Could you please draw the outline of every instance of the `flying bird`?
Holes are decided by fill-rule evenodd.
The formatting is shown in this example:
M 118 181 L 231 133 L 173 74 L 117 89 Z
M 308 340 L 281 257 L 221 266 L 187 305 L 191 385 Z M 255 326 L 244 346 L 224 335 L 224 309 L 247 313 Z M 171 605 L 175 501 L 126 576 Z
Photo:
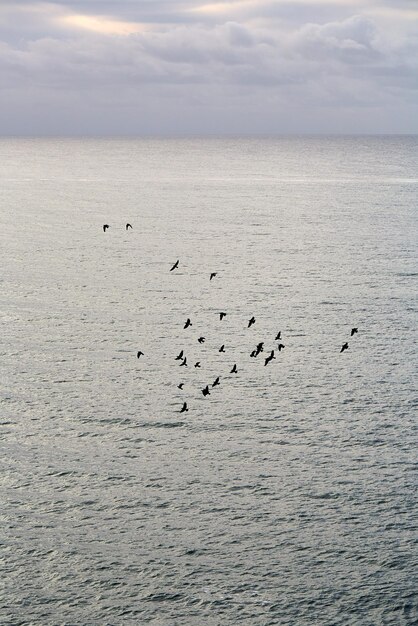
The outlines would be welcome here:
M 186 323 L 185 321 L 184 329 L 185 329 L 192 325 L 190 318 L 187 318 Z
M 212 280 L 215 276 L 216 278 L 217 273 L 216 272 L 212 272 L 210 275 L 210 280 Z
M 187 359 L 185 356 L 180 364 L 180 366 L 187 366 Z
M 248 328 L 250 328 L 255 322 L 255 318 L 253 317 L 249 320 L 248 324 Z
M 172 267 L 171 267 L 170 271 L 171 271 L 175 270 L 178 266 L 179 265 L 179 261 L 178 259 Z
M 199 368 L 201 367 L 200 362 L 196 362 L 194 366 L 195 368 Z
M 272 360 L 276 358 L 274 355 L 274 350 L 272 350 L 269 356 L 265 359 L 265 363 L 264 364 L 265 366 Z
M 132 230 L 132 225 L 129 223 L 127 223 L 126 225 L 126 229 L 127 231 L 130 227 Z
M 351 337 L 356 333 L 358 333 L 358 328 L 352 328 L 351 331 Z
M 220 319 L 221 321 L 227 314 L 225 312 L 221 312 L 219 313 Z
M 264 342 L 259 342 L 261 343 L 257 344 L 255 354 L 256 358 L 263 350 Z
M 212 384 L 212 387 L 214 387 L 220 384 L 220 377 L 218 376 Z
M 277 341 L 279 341 L 281 338 L 281 331 L 279 331 L 276 336 L 275 339 Z
M 106 231 L 110 226 L 108 224 L 104 224 L 103 227 L 103 231 L 106 232 Z
M 187 404 L 187 402 L 184 402 L 182 407 L 180 411 L 180 413 L 185 412 L 187 412 L 189 410 Z
M 144 354 L 142 351 L 138 351 L 137 354 L 137 358 L 139 359 L 141 355 L 145 355 Z
M 183 389 L 184 383 L 180 383 L 180 384 L 176 386 L 181 390 Z
M 220 347 L 219 352 L 223 352 L 224 354 L 225 350 L 225 346 L 224 344 Z
M 175 360 L 180 360 L 182 359 L 184 355 L 184 351 L 182 349 L 181 351 L 177 356 L 176 358 L 175 356 Z
M 281 343 L 279 343 L 277 348 L 279 352 L 286 347 L 285 346 L 285 345 Z
M 343 344 L 341 349 L 340 352 L 341 354 L 344 351 L 348 349 L 348 344 L 347 342 Z
M 208 385 L 202 390 L 202 394 L 205 396 L 210 395 L 209 387 Z
M 203 337 L 199 337 L 198 340 L 198 342 L 202 344 L 203 343 L 205 342 L 205 337 L 201 336 Z
M 238 372 L 237 367 L 237 366 L 235 363 L 233 367 L 230 372 L 231 373 L 236 373 Z

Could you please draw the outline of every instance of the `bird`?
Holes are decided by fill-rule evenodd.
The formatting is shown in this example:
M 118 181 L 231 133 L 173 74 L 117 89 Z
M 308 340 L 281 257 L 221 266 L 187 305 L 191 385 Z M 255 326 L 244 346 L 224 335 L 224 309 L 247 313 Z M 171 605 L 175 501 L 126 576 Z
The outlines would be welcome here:
M 130 227 L 132 230 L 132 225 L 129 223 L 127 223 L 126 225 L 126 229 L 127 231 Z
M 106 231 L 110 226 L 108 224 L 104 224 L 103 227 L 103 231 L 106 232 Z
M 216 272 L 212 272 L 210 275 L 210 280 L 212 280 L 217 274 Z
M 221 321 L 227 314 L 225 312 L 221 312 L 219 313 L 220 319 Z
M 248 328 L 250 328 L 255 322 L 255 318 L 253 317 L 249 320 L 248 324 Z
M 277 347 L 277 348 L 279 352 L 286 347 L 285 346 L 285 345 L 281 343 L 279 343 Z
M 358 328 L 354 327 L 356 328 L 352 328 L 351 331 L 351 337 L 356 333 L 358 333 Z
M 255 356 L 256 358 L 257 354 L 256 350 L 254 350 L 250 353 L 250 357 L 254 358 Z
M 225 352 L 225 346 L 224 344 L 220 347 L 219 352 Z
M 220 377 L 217 377 L 213 383 L 212 382 L 212 387 L 214 387 L 220 384 Z
M 277 341 L 281 339 L 281 331 L 279 331 L 276 336 L 275 339 Z
M 181 351 L 177 356 L 176 358 L 175 356 L 175 360 L 180 360 L 182 359 L 184 355 L 184 351 L 182 349 Z
M 179 383 L 181 384 L 177 385 L 178 389 L 182 390 L 184 385 L 184 383 Z
M 142 351 L 138 351 L 137 354 L 137 358 L 139 359 L 141 355 L 145 355 L 144 354 Z
M 187 366 L 187 359 L 185 356 L 180 364 L 180 366 Z
M 258 356 L 259 353 L 263 352 L 263 350 L 264 342 L 260 342 L 256 347 L 255 356 Z
M 202 394 L 205 396 L 210 395 L 210 393 L 208 385 L 202 390 Z
M 272 360 L 276 358 L 274 355 L 274 350 L 272 350 L 269 356 L 265 359 L 265 363 L 264 364 L 265 366 Z
M 236 373 L 238 372 L 237 367 L 237 366 L 235 363 L 233 367 L 230 372 L 231 373 Z
M 192 325 L 190 318 L 187 318 L 186 323 L 185 321 L 184 329 L 185 329 Z
M 172 267 L 171 267 L 170 271 L 172 271 L 177 268 L 179 264 L 179 260 L 178 259 Z
M 198 342 L 202 344 L 203 343 L 205 342 L 205 337 L 201 336 L 203 337 L 199 337 L 198 340 Z
M 347 349 L 348 349 L 348 344 L 347 342 L 343 344 L 341 349 L 340 352 L 341 353 Z
M 200 362 L 196 362 L 194 366 L 195 368 L 199 368 L 201 367 Z
M 187 402 L 184 402 L 182 407 L 180 411 L 180 413 L 185 412 L 189 410 L 187 404 Z

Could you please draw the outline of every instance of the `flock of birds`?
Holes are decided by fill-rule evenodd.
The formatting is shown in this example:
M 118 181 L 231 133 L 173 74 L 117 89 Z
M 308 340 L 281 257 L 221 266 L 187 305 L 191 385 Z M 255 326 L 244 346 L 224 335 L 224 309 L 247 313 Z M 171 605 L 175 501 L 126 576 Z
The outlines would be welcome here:
M 264 352 L 264 342 L 259 342 L 250 354 L 250 358 L 257 358 L 260 353 Z M 182 349 L 179 354 L 174 359 L 180 361 L 180 367 L 188 367 L 187 357 Z M 280 352 L 286 347 L 281 341 L 281 330 L 276 334 L 275 341 L 279 342 L 276 349 Z M 272 360 L 276 359 L 275 352 L 273 348 L 267 357 L 264 358 L 264 366 L 267 366 Z M 210 387 L 208 383 L 201 391 L 204 397 L 210 395 Z M 187 402 L 185 400 L 179 412 L 181 413 L 189 411 Z M 211 386 L 213 388 L 220 385 L 220 376 L 217 376 Z M 191 318 L 187 318 L 183 328 L 186 329 L 192 326 Z M 238 374 L 237 364 L 235 362 L 229 374 Z M 249 319 L 247 329 L 255 324 L 256 320 L 254 316 Z M 179 258 L 172 266 L 169 271 L 175 271 L 179 266 Z M 342 346 L 340 352 L 341 353 L 348 349 L 349 345 L 346 341 Z M 350 336 L 353 337 L 358 331 L 358 327 L 352 327 Z M 220 322 L 226 317 L 227 313 L 223 311 L 219 313 Z M 209 278 L 210 282 L 217 276 L 217 272 L 211 272 Z M 201 336 L 197 339 L 199 344 L 205 343 L 205 336 Z M 138 360 L 142 356 L 146 356 L 140 349 L 137 353 Z M 222 344 L 219 350 L 220 354 L 225 352 L 225 344 Z M 201 368 L 200 361 L 194 362 L 194 368 Z M 104 233 L 111 226 L 104 223 L 103 228 Z M 184 386 L 183 381 L 177 385 L 178 389 L 182 390 Z M 125 227 L 126 230 L 133 229 L 131 224 L 127 223 Z

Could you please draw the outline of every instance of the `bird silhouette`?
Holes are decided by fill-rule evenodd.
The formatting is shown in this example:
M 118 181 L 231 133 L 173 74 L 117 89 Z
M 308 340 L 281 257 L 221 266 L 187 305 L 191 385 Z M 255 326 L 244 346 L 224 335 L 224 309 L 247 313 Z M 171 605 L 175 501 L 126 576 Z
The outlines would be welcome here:
M 127 223 L 126 225 L 126 229 L 127 231 L 130 227 L 132 230 L 132 225 L 129 223 Z
M 356 333 L 358 333 L 358 328 L 352 328 L 351 331 L 351 337 Z
M 170 271 L 172 271 L 177 268 L 179 264 L 179 260 L 178 259 L 172 267 L 171 267 Z
M 187 366 L 187 359 L 185 356 L 180 364 L 180 366 Z
M 201 344 L 205 342 L 205 337 L 201 336 L 203 337 L 199 337 L 198 340 L 198 342 Z
M 201 367 L 200 362 L 196 362 L 194 366 L 195 368 L 199 368 Z
M 212 384 L 212 387 L 214 387 L 220 384 L 220 377 L 218 376 Z
M 264 347 L 264 342 L 259 342 L 261 343 L 257 344 L 255 354 L 256 357 L 264 350 L 263 345 Z
M 185 321 L 184 329 L 185 329 L 192 325 L 190 318 L 187 318 L 186 323 Z
M 224 344 L 220 347 L 219 352 L 223 352 L 224 354 L 225 350 L 225 346 Z
M 220 319 L 221 321 L 227 314 L 225 312 L 221 312 L 219 313 Z
M 248 324 L 248 328 L 250 328 L 255 322 L 255 318 L 253 317 L 249 320 Z
M 137 354 L 137 358 L 139 359 L 141 355 L 145 355 L 144 354 L 142 351 L 138 351 Z
M 103 226 L 103 230 L 105 233 L 107 229 L 111 227 L 107 224 L 104 224 Z
M 235 363 L 233 367 L 230 372 L 231 373 L 236 373 L 238 372 L 237 367 L 237 366 Z
M 216 272 L 212 272 L 210 275 L 210 280 L 212 280 L 215 276 L 216 278 L 217 273 Z
M 275 339 L 277 341 L 279 341 L 281 338 L 281 331 L 279 331 L 276 336 Z
M 272 350 L 270 354 L 266 359 L 265 357 L 265 362 L 264 364 L 265 366 L 272 360 L 276 358 L 274 355 L 274 350 Z
M 184 383 L 179 383 L 181 384 L 177 385 L 178 389 L 182 390 L 184 385 Z
M 175 360 L 180 360 L 182 359 L 184 355 L 184 351 L 182 349 L 181 351 L 177 356 L 176 358 L 175 356 Z
M 182 407 L 180 411 L 180 413 L 187 412 L 189 410 L 187 404 L 187 402 L 184 402 Z
M 277 348 L 279 352 L 286 347 L 285 346 L 285 345 L 281 343 L 279 344 L 278 344 Z
M 348 349 L 348 344 L 347 342 L 343 344 L 341 349 L 340 352 L 341 354 L 344 351 Z
M 208 385 L 203 389 L 202 390 L 202 394 L 205 396 L 210 395 L 209 387 Z

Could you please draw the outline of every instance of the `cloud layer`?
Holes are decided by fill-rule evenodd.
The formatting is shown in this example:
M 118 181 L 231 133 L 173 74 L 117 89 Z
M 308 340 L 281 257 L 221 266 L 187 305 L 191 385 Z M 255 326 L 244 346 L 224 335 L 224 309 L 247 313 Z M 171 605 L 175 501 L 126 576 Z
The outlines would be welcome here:
M 0 129 L 1 134 L 93 134 L 342 132 L 418 132 L 418 32 L 418 11 L 407 1 L 339 0 L 271 2 L 239 0 L 229 2 L 100 0 L 81 0 L 73 2 L 3 2 L 0 9 L 0 86 L 2 91 Z

